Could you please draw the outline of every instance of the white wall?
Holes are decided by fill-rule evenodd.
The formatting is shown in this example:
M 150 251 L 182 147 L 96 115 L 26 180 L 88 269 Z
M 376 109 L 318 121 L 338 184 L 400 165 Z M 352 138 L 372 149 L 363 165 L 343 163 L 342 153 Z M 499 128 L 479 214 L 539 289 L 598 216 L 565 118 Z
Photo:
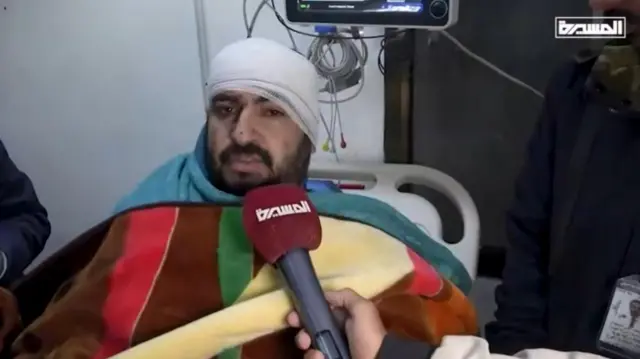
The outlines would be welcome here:
M 33 180 L 41 200 L 49 210 L 54 231 L 44 254 L 49 254 L 79 233 L 106 217 L 116 200 L 152 169 L 173 155 L 191 149 L 204 118 L 194 7 L 190 0 L 0 0 L 0 136 L 16 162 Z M 367 86 L 359 98 L 340 107 L 349 148 L 340 155 L 345 159 L 382 161 L 383 85 L 375 61 L 379 41 L 373 39 L 370 43 L 371 60 L 366 72 Z M 211 56 L 224 45 L 244 37 L 240 0 L 231 1 L 207 0 L 208 45 Z M 265 11 L 259 21 L 254 35 L 288 41 L 286 34 L 272 14 Z M 298 37 L 300 46 L 306 47 L 310 40 Z M 250 9 L 254 9 L 258 0 L 251 0 Z M 330 158 L 325 152 L 318 155 Z

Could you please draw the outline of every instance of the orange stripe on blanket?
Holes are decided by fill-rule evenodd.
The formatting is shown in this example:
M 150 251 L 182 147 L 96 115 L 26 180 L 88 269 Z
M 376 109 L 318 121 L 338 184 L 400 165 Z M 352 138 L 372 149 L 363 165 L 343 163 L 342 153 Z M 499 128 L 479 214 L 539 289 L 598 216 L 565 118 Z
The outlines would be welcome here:
M 102 315 L 105 327 L 105 334 L 99 350 L 93 359 L 102 359 L 110 357 L 128 348 L 136 326 L 138 319 L 143 311 L 149 296 L 153 288 L 156 277 L 161 268 L 177 218 L 178 209 L 170 207 L 162 207 L 133 212 L 129 216 L 129 226 L 125 236 L 123 253 L 116 263 L 110 275 L 109 282 L 109 293 L 102 310 Z
M 421 257 L 409 248 L 407 248 L 408 253 L 414 267 L 414 277 L 408 290 L 410 294 L 418 295 L 426 297 L 434 297 L 442 290 L 444 283 L 439 273 L 427 262 Z

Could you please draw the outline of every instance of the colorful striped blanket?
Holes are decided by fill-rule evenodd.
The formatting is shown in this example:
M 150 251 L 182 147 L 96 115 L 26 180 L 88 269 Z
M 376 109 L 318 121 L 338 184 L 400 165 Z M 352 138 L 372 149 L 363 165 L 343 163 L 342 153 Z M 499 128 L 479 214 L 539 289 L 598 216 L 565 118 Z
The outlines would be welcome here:
M 293 332 L 285 327 L 284 318 L 291 306 L 275 271 L 254 253 L 242 227 L 241 207 L 200 204 L 185 205 L 157 205 L 130 210 L 113 218 L 97 252 L 89 264 L 60 288 L 43 314 L 24 330 L 13 344 L 14 356 L 21 359 L 41 358 L 72 359 L 130 358 L 233 359 L 284 359 L 303 358 L 294 345 Z M 321 247 L 312 253 L 312 260 L 324 288 L 329 290 L 348 287 L 374 300 L 388 329 L 401 335 L 437 344 L 447 334 L 475 334 L 477 330 L 474 310 L 464 293 L 442 276 L 426 261 L 394 237 L 372 226 L 353 221 L 321 216 L 323 239 Z

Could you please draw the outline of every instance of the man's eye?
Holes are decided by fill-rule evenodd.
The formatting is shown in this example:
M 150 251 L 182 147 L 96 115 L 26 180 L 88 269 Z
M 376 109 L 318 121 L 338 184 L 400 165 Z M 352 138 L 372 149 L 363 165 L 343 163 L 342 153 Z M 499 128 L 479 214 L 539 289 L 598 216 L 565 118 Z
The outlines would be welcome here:
M 271 117 L 280 117 L 285 116 L 284 112 L 279 110 L 271 109 L 267 109 L 266 111 L 268 116 Z
M 216 105 L 215 108 L 215 112 L 219 115 L 229 115 L 233 113 L 235 109 L 234 108 L 234 107 L 226 105 Z

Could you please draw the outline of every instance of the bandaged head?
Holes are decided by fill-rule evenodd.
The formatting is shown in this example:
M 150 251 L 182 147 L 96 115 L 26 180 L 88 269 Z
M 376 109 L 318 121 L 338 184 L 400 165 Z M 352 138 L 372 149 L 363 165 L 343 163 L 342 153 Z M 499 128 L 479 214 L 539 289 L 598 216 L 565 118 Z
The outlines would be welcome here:
M 303 56 L 274 41 L 256 38 L 252 38 L 236 42 L 223 48 L 212 60 L 206 90 L 208 101 L 208 144 L 211 161 L 211 181 L 221 190 L 240 195 L 252 188 L 260 185 L 287 182 L 302 183 L 308 170 L 310 153 L 316 144 L 320 114 L 318 97 L 318 80 L 314 66 Z

